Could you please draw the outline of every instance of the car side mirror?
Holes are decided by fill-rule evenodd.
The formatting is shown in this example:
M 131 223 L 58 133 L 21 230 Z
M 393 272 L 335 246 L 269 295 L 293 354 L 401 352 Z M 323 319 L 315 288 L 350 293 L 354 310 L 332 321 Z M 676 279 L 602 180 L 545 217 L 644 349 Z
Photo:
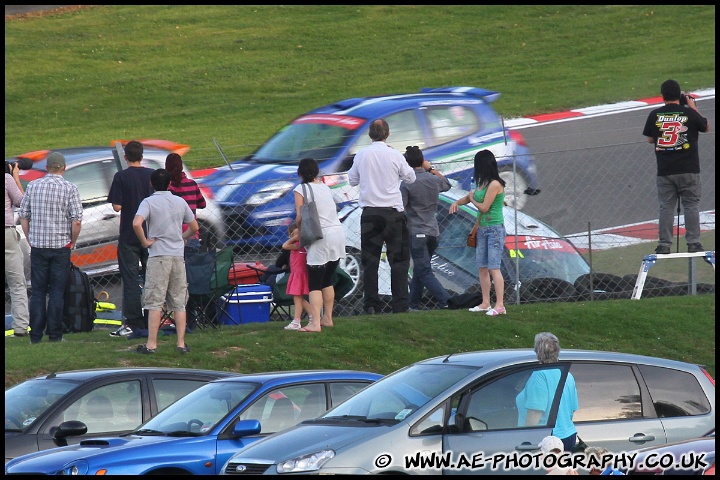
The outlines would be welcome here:
M 241 420 L 237 422 L 232 431 L 233 437 L 237 438 L 259 434 L 261 430 L 261 425 L 259 421 L 252 419 L 247 420 Z
M 80 421 L 76 420 L 70 420 L 72 421 L 67 421 L 60 424 L 54 433 L 53 438 L 54 443 L 58 446 L 68 446 L 66 437 L 79 436 L 87 433 L 87 425 Z

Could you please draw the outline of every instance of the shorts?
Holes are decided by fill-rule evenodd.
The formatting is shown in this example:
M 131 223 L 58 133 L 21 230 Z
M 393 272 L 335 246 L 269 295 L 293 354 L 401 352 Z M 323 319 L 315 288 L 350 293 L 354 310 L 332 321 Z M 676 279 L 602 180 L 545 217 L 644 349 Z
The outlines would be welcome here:
M 492 270 L 499 270 L 501 267 L 501 261 L 505 243 L 506 233 L 505 227 L 502 225 L 480 226 L 477 232 L 476 259 L 476 266 L 479 268 L 486 268 Z
M 164 303 L 169 311 L 185 311 L 188 298 L 188 292 L 184 257 L 170 256 L 156 256 L 148 258 L 145 282 L 143 292 L 143 308 L 149 310 L 162 310 Z
M 308 265 L 308 277 L 309 291 L 321 290 L 330 286 L 333 286 L 332 280 L 332 276 L 339 264 L 339 260 L 334 260 L 322 265 Z

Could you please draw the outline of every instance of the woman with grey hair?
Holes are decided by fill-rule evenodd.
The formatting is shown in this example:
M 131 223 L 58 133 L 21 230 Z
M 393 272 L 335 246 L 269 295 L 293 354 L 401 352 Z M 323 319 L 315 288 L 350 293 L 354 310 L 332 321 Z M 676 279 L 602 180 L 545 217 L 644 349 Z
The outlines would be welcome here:
M 548 418 L 562 373 L 560 368 L 546 368 L 533 371 L 521 392 L 516 396 L 516 405 L 518 409 L 518 425 L 547 425 Z M 574 377 L 568 372 L 562 392 L 558 408 L 555 425 L 552 431 L 552 435 L 561 439 L 563 443 L 565 451 L 571 452 L 577 438 L 577 431 L 572 420 L 573 414 L 578 408 L 578 397 Z M 550 332 L 541 332 L 535 336 L 534 350 L 541 365 L 553 364 L 558 362 L 560 350 L 560 344 L 558 338 Z

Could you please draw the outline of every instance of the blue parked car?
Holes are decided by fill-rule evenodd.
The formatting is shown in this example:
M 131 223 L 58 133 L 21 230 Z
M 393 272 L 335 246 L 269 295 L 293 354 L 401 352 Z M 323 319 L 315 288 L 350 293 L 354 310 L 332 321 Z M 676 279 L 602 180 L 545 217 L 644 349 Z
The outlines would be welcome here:
M 522 209 L 529 195 L 540 193 L 535 163 L 522 136 L 518 132 L 505 129 L 501 118 L 490 105 L 500 96 L 498 92 L 472 87 L 425 88 L 417 93 L 346 99 L 315 109 L 300 116 L 285 126 L 252 154 L 214 172 L 198 181 L 213 191 L 215 201 L 223 210 L 228 228 L 228 243 L 239 245 L 279 246 L 286 240 L 286 228 L 295 216 L 293 189 L 298 183 L 297 166 L 301 158 L 312 157 L 318 161 L 325 182 L 333 188 L 339 205 L 357 199 L 357 188 L 349 188 L 346 175 L 358 150 L 370 144 L 368 129 L 373 119 L 384 118 L 391 128 L 387 143 L 402 153 L 409 144 L 419 146 L 428 160 L 439 167 L 447 177 L 458 181 L 461 188 L 470 189 L 474 155 L 478 150 L 489 149 L 496 155 L 502 176 L 506 181 L 506 198 L 509 205 Z
M 315 418 L 347 399 L 383 376 L 367 372 L 335 370 L 319 370 L 264 373 L 225 378 L 208 383 L 182 398 L 127 435 L 95 438 L 76 445 L 61 447 L 21 456 L 5 464 L 5 474 L 92 475 L 195 474 L 199 475 L 218 474 L 224 463 L 238 450 L 263 437 L 290 427 L 302 421 Z

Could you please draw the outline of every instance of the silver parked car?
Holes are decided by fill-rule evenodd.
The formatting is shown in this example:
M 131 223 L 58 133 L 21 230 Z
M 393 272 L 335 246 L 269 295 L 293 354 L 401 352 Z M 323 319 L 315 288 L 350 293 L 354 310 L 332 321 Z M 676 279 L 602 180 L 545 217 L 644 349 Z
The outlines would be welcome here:
M 573 416 L 579 435 L 588 445 L 604 447 L 615 453 L 678 441 L 703 434 L 715 426 L 715 382 L 703 367 L 683 362 L 629 354 L 582 350 L 563 350 L 557 364 L 539 364 L 533 349 L 501 349 L 446 355 L 414 363 L 385 377 L 323 415 L 243 448 L 226 463 L 222 474 L 276 474 L 299 473 L 336 474 L 409 474 L 546 473 L 545 467 L 534 460 L 541 455 L 538 443 L 553 430 L 559 400 L 568 372 L 574 375 L 580 407 Z M 560 380 L 545 422 L 535 426 L 518 425 L 520 412 L 515 400 L 532 373 L 544 369 L 554 369 Z M 254 425 L 247 424 L 249 435 Z

